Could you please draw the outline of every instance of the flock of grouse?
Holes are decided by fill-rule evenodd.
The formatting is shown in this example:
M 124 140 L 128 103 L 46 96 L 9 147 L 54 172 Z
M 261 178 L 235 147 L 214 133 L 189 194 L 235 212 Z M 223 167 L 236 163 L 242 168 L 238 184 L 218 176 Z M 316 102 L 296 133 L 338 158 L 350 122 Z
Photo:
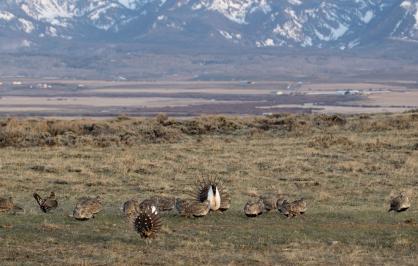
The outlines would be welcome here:
M 123 205 L 123 213 L 127 220 L 140 235 L 143 238 L 154 238 L 161 228 L 160 212 L 169 211 L 175 208 L 181 216 L 190 217 L 201 217 L 206 215 L 211 211 L 219 211 L 224 212 L 230 208 L 231 199 L 229 194 L 219 179 L 203 179 L 198 182 L 196 192 L 190 199 L 181 199 L 172 197 L 156 196 L 146 199 L 141 202 L 135 199 L 128 200 Z M 244 212 L 247 217 L 254 217 L 272 210 L 277 210 L 282 214 L 288 217 L 293 217 L 304 214 L 307 210 L 307 206 L 306 202 L 303 198 L 292 202 L 274 193 L 267 193 L 255 199 L 251 199 L 244 205 Z M 101 198 L 98 196 L 93 198 L 86 197 L 79 199 L 73 211 L 72 217 L 78 220 L 87 220 L 93 217 L 102 210 L 102 205 Z M 46 213 L 58 207 L 58 202 L 53 191 L 49 196 L 45 198 L 43 198 L 35 192 L 33 195 L 41 210 Z M 391 198 L 389 211 L 394 211 L 399 212 L 407 210 L 410 206 L 410 202 L 408 197 L 404 191 L 397 196 Z M 23 209 L 13 203 L 13 198 L 0 198 L 0 212 L 15 212 L 20 211 Z

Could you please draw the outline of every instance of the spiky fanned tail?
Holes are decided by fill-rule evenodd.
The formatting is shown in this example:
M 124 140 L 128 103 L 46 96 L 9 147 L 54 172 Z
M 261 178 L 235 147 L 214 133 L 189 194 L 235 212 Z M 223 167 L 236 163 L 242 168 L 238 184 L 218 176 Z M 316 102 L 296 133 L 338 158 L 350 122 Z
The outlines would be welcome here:
M 33 192 L 33 196 L 37 202 L 40 207 L 42 207 L 43 201 L 43 199 L 38 195 L 40 194 L 34 193 Z
M 203 202 L 208 199 L 207 198 L 209 190 L 209 187 L 213 185 L 219 188 L 220 190 L 222 187 L 222 185 L 220 181 L 216 178 L 212 178 L 208 177 L 210 178 L 202 178 L 200 179 L 196 182 L 197 190 L 193 196 L 195 198 L 199 201 L 202 202 Z
M 140 211 L 138 215 L 133 220 L 133 224 L 135 231 L 136 231 L 140 234 L 141 238 L 155 238 L 156 234 L 160 231 L 162 223 L 161 224 L 161 219 L 158 213 L 150 208 L 146 208 L 146 209 Z

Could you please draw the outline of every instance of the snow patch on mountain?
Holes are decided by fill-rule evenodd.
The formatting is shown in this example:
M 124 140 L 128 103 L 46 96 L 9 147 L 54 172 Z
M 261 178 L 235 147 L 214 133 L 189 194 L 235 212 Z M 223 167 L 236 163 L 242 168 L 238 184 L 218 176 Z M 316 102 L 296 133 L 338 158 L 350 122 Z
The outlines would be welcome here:
M 33 43 L 28 40 L 24 39 L 23 41 L 22 39 L 21 46 L 21 47 L 28 48 L 32 45 L 32 44 Z
M 5 11 L 0 11 L 0 19 L 2 20 L 9 21 L 15 18 L 15 17 L 12 13 Z
M 381 19 L 386 29 L 379 29 L 379 37 L 383 39 L 387 37 L 413 39 L 418 38 L 418 0 L 318 0 L 312 1 L 292 0 L 124 0 L 8 0 L 0 2 L 0 29 L 5 32 L 29 35 L 32 42 L 36 44 L 36 38 L 59 38 L 79 40 L 99 38 L 125 40 L 131 41 L 145 39 L 149 41 L 161 36 L 155 33 L 170 32 L 173 39 L 183 41 L 188 38 L 199 40 L 219 36 L 223 41 L 253 47 L 332 47 L 348 49 L 362 44 L 368 40 L 366 30 L 375 30 Z M 399 9 L 400 4 L 402 13 L 390 11 L 395 7 Z M 176 35 L 180 30 L 182 34 Z
M 31 1 L 27 1 L 20 6 L 23 11 L 30 17 L 34 19 L 48 22 L 52 24 L 57 23 L 57 18 L 68 18 L 74 16 L 75 5 L 73 1 L 47 0 L 33 0 Z
M 288 0 L 289 3 L 293 5 L 301 5 L 302 3 L 302 1 L 298 0 Z
M 410 9 L 412 6 L 412 2 L 410 1 L 403 1 L 400 6 L 405 9 Z
M 414 29 L 418 29 L 418 3 L 414 3 L 410 0 L 405 0 L 407 1 L 403 1 L 400 6 L 406 10 L 408 11 L 406 12 L 415 13 L 413 14 L 415 21 Z
M 247 14 L 252 13 L 259 10 L 265 13 L 265 14 L 271 11 L 270 7 L 266 0 L 213 0 L 212 4 L 209 5 L 209 1 L 202 1 L 201 6 L 205 6 L 209 8 L 209 10 L 213 10 L 218 12 L 222 14 L 230 20 L 240 24 L 246 24 L 246 18 Z
M 33 31 L 35 28 L 32 22 L 29 21 L 22 18 L 19 18 L 18 20 L 20 23 L 20 27 L 25 33 L 29 33 L 33 32 Z
M 342 24 L 338 24 L 337 27 L 333 28 L 334 27 L 325 26 L 328 32 L 329 33 L 325 35 L 315 29 L 315 33 L 318 38 L 319 39 L 323 41 L 333 41 L 337 40 L 341 37 L 347 32 L 349 28 L 346 26 Z
M 115 25 L 117 21 L 115 21 L 113 17 L 106 16 L 108 12 L 112 12 L 112 10 L 117 9 L 119 6 L 115 3 L 106 4 L 102 3 L 103 4 L 96 7 L 89 13 L 87 17 L 92 21 L 93 21 L 97 28 L 104 30 L 108 30 Z
M 123 5 L 128 8 L 134 8 L 135 6 L 135 2 L 137 1 L 133 0 L 119 0 L 119 2 Z
M 224 38 L 229 39 L 233 39 L 232 35 L 228 32 L 227 31 L 219 30 L 219 32 Z
M 275 44 L 274 40 L 270 39 L 272 38 L 267 38 L 267 39 L 261 42 L 260 43 L 259 41 L 257 46 L 261 47 L 260 46 L 270 47 L 275 46 Z
M 165 4 L 167 0 L 117 0 L 118 2 L 127 8 L 132 9 L 139 9 L 149 4 L 157 3 L 157 5 L 161 7 L 161 6 Z
M 414 16 L 416 21 L 416 23 L 414 27 L 416 28 L 414 29 L 418 29 L 418 8 L 417 6 L 417 10 Z
M 303 40 L 302 26 L 299 22 L 295 21 L 287 21 L 282 25 L 277 25 L 273 32 L 276 33 L 280 34 L 282 37 L 286 37 L 295 41 L 299 42 Z
M 47 35 L 53 37 L 54 37 L 58 36 L 56 28 L 52 26 L 48 26 L 50 27 L 47 27 L 46 32 Z
M 415 26 L 414 24 L 415 29 L 418 29 L 418 3 L 416 3 L 415 8 L 415 16 L 414 14 L 415 22 Z
M 368 10 L 360 19 L 365 23 L 369 23 L 373 18 L 374 16 L 374 12 L 370 10 Z

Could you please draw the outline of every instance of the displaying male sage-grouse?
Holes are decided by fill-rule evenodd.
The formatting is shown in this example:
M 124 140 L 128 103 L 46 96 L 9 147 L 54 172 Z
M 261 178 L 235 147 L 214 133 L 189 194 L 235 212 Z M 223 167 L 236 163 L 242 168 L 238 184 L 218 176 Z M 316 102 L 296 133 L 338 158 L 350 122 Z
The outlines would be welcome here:
M 307 206 L 306 202 L 302 197 L 301 199 L 293 201 L 294 202 L 289 202 L 285 200 L 280 204 L 278 204 L 278 211 L 284 215 L 288 217 L 294 217 L 299 215 L 303 215 L 306 211 L 307 210 Z
M 262 214 L 265 208 L 265 207 L 262 200 L 260 199 L 255 199 L 257 200 L 252 199 L 247 202 L 244 207 L 244 212 L 247 217 L 254 217 L 258 216 Z
M 201 217 L 205 216 L 209 213 L 210 209 L 210 203 L 207 199 L 203 202 L 196 201 L 195 199 L 176 199 L 176 209 L 181 216 L 192 217 Z
M 398 196 L 391 198 L 390 203 L 390 209 L 387 211 L 389 212 L 393 210 L 394 211 L 399 212 L 406 211 L 410 206 L 410 202 L 408 197 L 405 192 L 401 192 Z
M 22 208 L 14 204 L 13 199 L 12 197 L 4 198 L 0 197 L 0 212 L 10 212 L 15 213 L 23 210 Z
M 230 198 L 229 194 L 223 185 L 221 181 L 216 178 L 212 179 L 203 179 L 197 182 L 197 189 L 196 198 L 199 202 L 203 202 L 207 200 L 210 202 L 210 210 L 214 211 L 218 210 L 222 211 L 226 211 L 230 206 Z
M 136 232 L 140 234 L 141 238 L 155 238 L 156 234 L 160 231 L 161 227 L 161 220 L 157 210 L 155 206 L 151 206 L 150 208 L 141 209 L 137 216 L 133 219 L 133 225 Z
M 45 198 L 41 198 L 38 193 L 33 193 L 33 196 L 37 202 L 41 210 L 45 213 L 57 208 L 58 204 L 58 202 L 55 197 L 55 193 L 53 192 L 51 192 L 49 196 Z
M 102 205 L 100 196 L 96 196 L 98 197 L 91 198 L 87 197 L 79 199 L 79 200 L 76 205 L 73 212 L 73 217 L 78 220 L 87 220 L 93 218 L 98 213 L 102 210 Z

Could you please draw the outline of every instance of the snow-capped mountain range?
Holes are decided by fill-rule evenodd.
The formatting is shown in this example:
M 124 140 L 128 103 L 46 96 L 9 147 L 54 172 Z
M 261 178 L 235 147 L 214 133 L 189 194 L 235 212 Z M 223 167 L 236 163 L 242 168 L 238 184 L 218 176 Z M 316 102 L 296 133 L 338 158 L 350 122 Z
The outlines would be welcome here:
M 165 44 L 169 45 L 177 42 L 188 43 L 192 46 L 194 42 L 210 44 L 227 44 L 248 47 L 335 47 L 341 49 L 348 49 L 389 38 L 416 42 L 418 38 L 418 0 L 1 0 L 0 5 L 0 42 L 7 40 L 18 42 L 22 46 L 29 47 L 56 40 L 64 41 L 141 42 Z

